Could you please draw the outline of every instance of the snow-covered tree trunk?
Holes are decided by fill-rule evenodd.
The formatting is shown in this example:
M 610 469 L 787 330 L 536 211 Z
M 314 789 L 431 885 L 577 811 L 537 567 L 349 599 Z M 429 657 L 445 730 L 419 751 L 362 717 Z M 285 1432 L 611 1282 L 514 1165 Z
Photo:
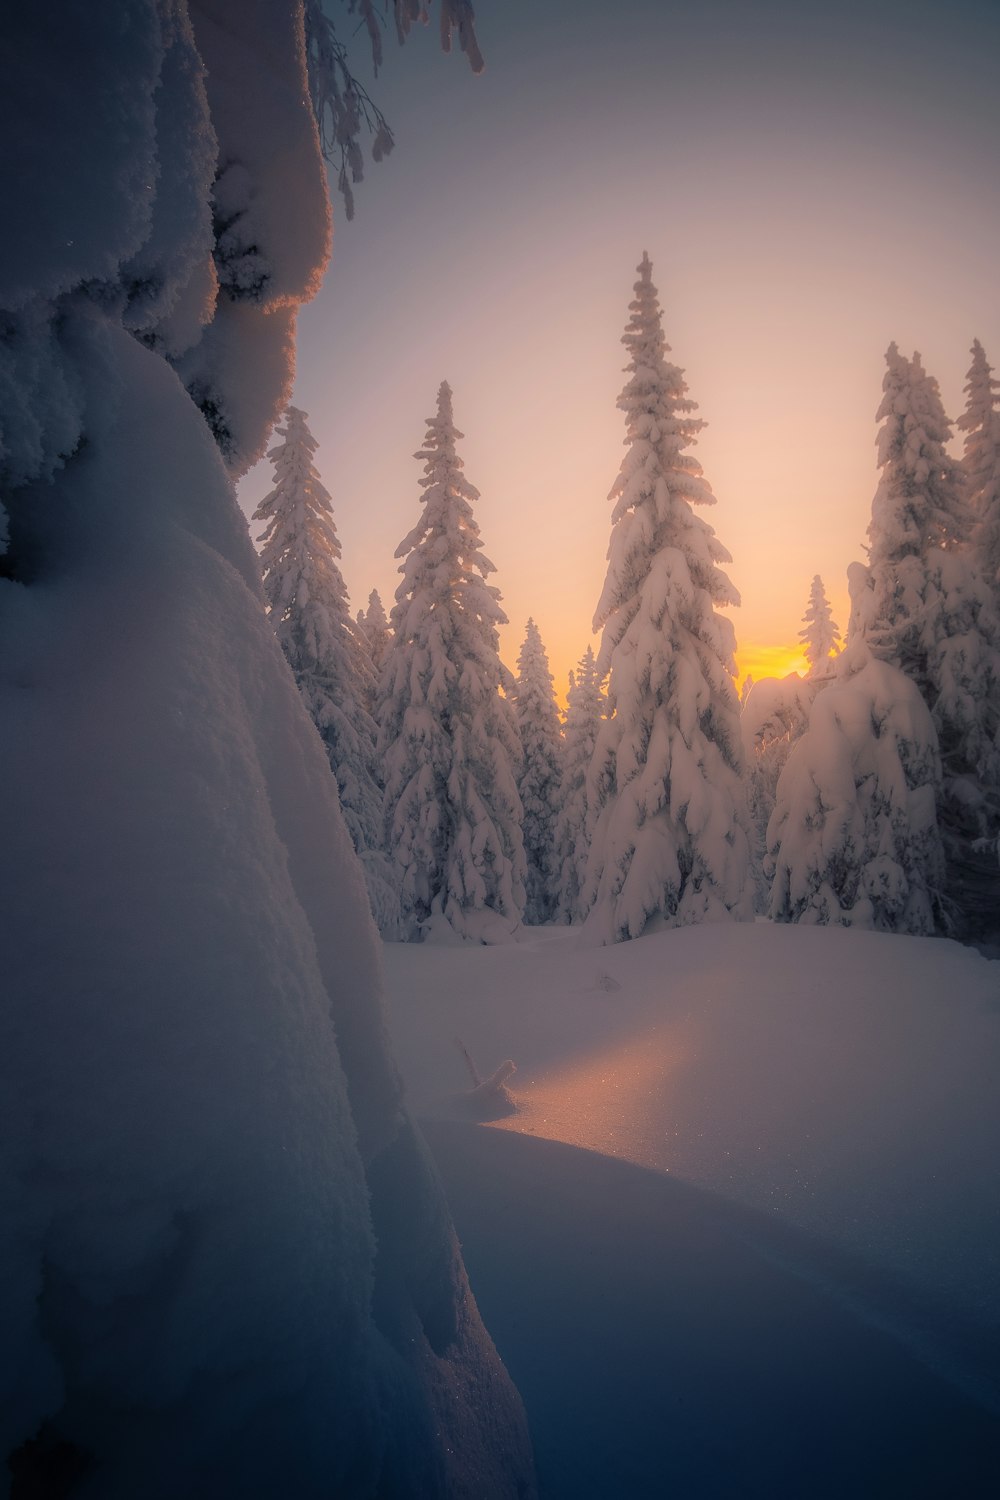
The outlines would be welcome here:
M 513 679 L 499 660 L 498 626 L 506 622 L 498 590 L 486 581 L 494 567 L 484 554 L 472 506 L 479 492 L 465 479 L 455 443 L 463 435 L 454 427 L 450 387 L 444 382 L 439 389 L 436 415 L 428 420 L 425 444 L 416 457 L 424 462 L 422 518 L 396 549 L 403 575 L 392 613 L 393 640 L 382 675 L 379 744 L 386 782 L 385 806 L 388 847 L 400 867 L 405 907 L 418 934 L 442 919 L 460 936 L 486 942 L 508 939 L 520 924 L 524 905 L 525 862 L 521 829 L 521 805 L 515 778 L 521 748 L 510 701 Z
M 799 632 L 804 654 L 809 665 L 809 676 L 814 677 L 828 673 L 831 660 L 840 648 L 840 637 L 820 576 L 815 574 L 812 582 L 809 601 L 803 619 L 803 629 Z
M 562 768 L 562 735 L 548 659 L 536 623 L 530 618 L 518 660 L 518 673 L 513 699 L 522 749 L 518 772 L 518 788 L 523 810 L 522 826 L 526 864 L 526 897 L 524 919 L 529 925 L 541 925 L 554 919 L 558 895 L 558 871 L 555 846 L 555 825 L 561 788 Z
M 446 1208 L 386 1050 L 377 952 L 364 889 L 325 755 L 264 612 L 258 564 L 213 435 L 176 368 L 210 370 L 231 460 L 262 450 L 290 378 L 285 339 L 321 271 L 329 240 L 325 173 L 308 101 L 300 4 L 61 0 L 55 7 L 7 6 L 0 24 L 0 201 L 16 207 L 0 260 L 0 478 L 11 524 L 0 590 L 0 782 L 5 798 L 0 864 L 5 923 L 0 1092 L 0 1472 L 24 1494 L 64 1493 L 67 1472 L 101 1500 L 378 1496 L 520 1495 L 533 1486 L 523 1412 L 475 1312 Z M 212 230 L 215 167 L 237 162 L 260 262 L 250 305 Z
M 321 736 L 339 788 L 341 808 L 362 867 L 372 913 L 381 934 L 388 939 L 398 938 L 401 919 L 399 886 L 395 866 L 385 855 L 381 789 L 376 776 L 376 727 L 367 707 L 374 697 L 374 674 L 367 648 L 350 616 L 347 591 L 338 563 L 342 553 L 333 518 L 331 502 L 312 461 L 316 446 L 303 412 L 294 406 L 287 408 L 281 442 L 269 451 L 275 467 L 275 487 L 258 505 L 253 518 L 266 525 L 260 539 L 264 590 L 274 628 L 310 715 Z
M 649 258 L 644 254 L 623 340 L 629 354 L 628 381 L 618 401 L 626 417 L 627 453 L 610 497 L 614 504 L 607 576 L 593 625 L 604 631 L 598 667 L 609 674 L 608 702 L 611 715 L 599 734 L 587 792 L 597 817 L 588 872 L 588 934 L 602 944 L 640 935 L 652 918 L 674 925 L 748 914 L 746 818 L 738 705 L 733 676 L 734 632 L 717 607 L 738 603 L 738 596 L 718 564 L 731 560 L 708 524 L 692 508 L 715 500 L 689 447 L 699 429 L 681 370 L 669 362 Z
M 566 923 L 582 922 L 587 913 L 584 894 L 592 828 L 594 820 L 587 797 L 587 781 L 605 708 L 600 676 L 592 647 L 588 646 L 575 671 L 570 673 L 563 751 L 563 782 L 555 833 L 559 899 L 557 916 Z

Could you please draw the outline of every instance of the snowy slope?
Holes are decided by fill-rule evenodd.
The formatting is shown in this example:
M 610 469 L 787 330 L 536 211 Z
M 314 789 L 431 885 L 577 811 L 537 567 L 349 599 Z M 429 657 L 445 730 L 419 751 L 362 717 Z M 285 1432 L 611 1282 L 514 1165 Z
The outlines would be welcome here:
M 536 928 L 524 944 L 492 950 L 386 947 L 396 1049 L 414 1108 L 426 1112 L 468 1080 L 451 1037 L 459 1034 L 484 1072 L 511 1055 L 520 1068 L 512 1084 L 521 1112 L 504 1125 L 664 1170 L 836 1240 L 1000 1320 L 1000 965 L 947 941 L 759 923 L 710 926 L 651 936 L 604 951 L 583 948 L 575 932 Z
M 106 389 L 91 382 L 102 421 L 60 485 L 61 554 L 43 586 L 1 581 L 1 784 L 18 789 L 0 854 L 5 923 L 4 1005 L 0 1017 L 0 1196 L 2 1200 L 0 1390 L 4 1452 L 16 1449 L 46 1420 L 95 1467 L 87 1494 L 106 1500 L 158 1496 L 480 1495 L 485 1471 L 497 1487 L 529 1469 L 516 1401 L 472 1304 L 448 1219 L 405 1115 L 384 1043 L 376 937 L 327 762 L 261 607 L 251 547 L 209 433 L 169 367 L 121 331 L 99 333 Z
M 1000 1101 L 1000 965 L 945 941 L 756 923 L 680 929 L 599 951 L 582 947 L 577 932 L 537 928 L 517 947 L 386 948 L 392 1031 L 414 1109 L 423 1115 L 448 1187 L 475 1290 L 529 1409 L 544 1494 L 609 1494 L 616 1447 L 634 1468 L 621 1493 L 654 1495 L 676 1464 L 691 1469 L 678 1494 L 992 1494 L 1000 1451 Z M 460 1037 L 483 1074 L 513 1056 L 518 1114 L 475 1127 L 454 1100 L 470 1083 L 454 1038 Z M 853 1444 L 856 1473 L 842 1452 L 813 1472 L 805 1458 L 809 1442 Z M 760 1462 L 731 1492 L 744 1442 Z M 589 1402 L 605 1435 L 576 1441 Z M 672 1407 L 686 1390 L 684 1421 Z

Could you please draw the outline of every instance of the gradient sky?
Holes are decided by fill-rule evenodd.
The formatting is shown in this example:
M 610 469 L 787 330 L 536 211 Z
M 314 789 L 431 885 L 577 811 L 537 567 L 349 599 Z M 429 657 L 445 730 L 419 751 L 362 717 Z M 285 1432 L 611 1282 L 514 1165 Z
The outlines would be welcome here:
M 356 38 L 357 71 L 389 118 L 398 147 L 358 188 L 352 224 L 335 203 L 334 257 L 320 296 L 301 314 L 296 400 L 320 444 L 316 463 L 332 497 L 353 610 L 377 587 L 388 610 L 398 581 L 393 550 L 418 516 L 420 467 L 414 460 L 442 378 L 451 382 L 467 477 L 481 492 L 478 521 L 511 624 L 502 634 L 502 656 L 513 667 L 529 613 L 537 620 L 562 698 L 568 672 L 591 639 L 591 618 L 603 581 L 611 515 L 606 496 L 622 459 L 622 335 L 639 256 L 648 249 L 664 310 L 665 334 L 707 424 L 696 451 L 718 500 L 709 518 L 734 561 L 728 570 L 744 601 L 734 615 L 742 670 L 790 669 L 813 573 L 822 574 L 839 624 L 847 625 L 846 566 L 862 552 L 875 482 L 874 427 L 888 342 L 921 352 L 952 417 L 958 415 L 973 336 L 1000 366 L 999 3 L 878 0 L 818 7 L 807 0 L 707 0 L 681 7 L 664 0 L 479 0 L 477 27 L 488 70 L 476 79 L 461 55 L 441 55 L 434 24 L 398 49 L 390 36 L 377 82 Z M 249 510 L 272 484 L 266 460 L 242 483 L 241 500 Z

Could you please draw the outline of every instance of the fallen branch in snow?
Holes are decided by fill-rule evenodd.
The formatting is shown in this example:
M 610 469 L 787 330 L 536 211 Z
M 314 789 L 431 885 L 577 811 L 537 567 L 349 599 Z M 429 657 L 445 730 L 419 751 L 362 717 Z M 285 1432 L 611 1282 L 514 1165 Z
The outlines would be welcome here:
M 477 1118 L 485 1120 L 499 1117 L 516 1112 L 517 1106 L 506 1084 L 516 1071 L 516 1066 L 512 1059 L 505 1059 L 494 1072 L 485 1079 L 481 1077 L 468 1049 L 457 1036 L 454 1041 L 467 1066 L 473 1082 L 473 1089 L 455 1097 L 455 1102 L 467 1113 L 472 1113 Z
M 454 1041 L 468 1068 L 472 1078 L 474 1087 L 478 1087 L 482 1081 L 471 1055 L 465 1045 L 457 1036 Z
M 485 1097 L 491 1095 L 498 1095 L 502 1091 L 506 1092 L 505 1087 L 506 1082 L 516 1071 L 516 1064 L 508 1058 L 486 1079 L 479 1082 L 473 1091 L 474 1095 Z

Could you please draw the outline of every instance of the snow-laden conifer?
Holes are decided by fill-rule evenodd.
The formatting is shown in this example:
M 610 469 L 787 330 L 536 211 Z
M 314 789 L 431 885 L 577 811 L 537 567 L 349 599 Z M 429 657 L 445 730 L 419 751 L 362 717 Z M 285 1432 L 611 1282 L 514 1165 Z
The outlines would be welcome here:
M 957 584 L 943 564 L 947 557 L 957 554 L 971 529 L 971 516 L 964 498 L 964 478 L 960 467 L 945 448 L 951 434 L 936 382 L 925 373 L 917 354 L 910 362 L 893 343 L 887 352 L 882 401 L 879 408 L 878 460 L 881 470 L 868 530 L 871 585 L 874 596 L 867 633 L 870 646 L 881 657 L 894 661 L 917 683 L 932 710 L 939 696 L 934 665 L 943 630 L 949 583 Z
M 457 449 L 450 387 L 441 383 L 435 416 L 428 420 L 424 445 L 416 457 L 424 463 L 423 508 L 419 521 L 397 549 L 403 575 L 391 616 L 393 640 L 382 675 L 379 744 L 386 784 L 385 807 L 388 843 L 401 871 L 405 907 L 414 931 L 441 915 L 460 936 L 487 941 L 502 940 L 518 927 L 523 913 L 525 865 L 516 777 L 520 746 L 509 693 L 514 680 L 498 658 L 498 626 L 506 622 L 498 589 L 486 581 L 494 566 L 485 556 L 472 506 L 479 493 L 465 478 Z
M 398 936 L 400 909 L 397 877 L 383 850 L 382 798 L 376 775 L 375 724 L 367 708 L 375 685 L 367 652 L 350 617 L 347 590 L 338 564 L 342 551 L 333 518 L 331 502 L 312 461 L 317 446 L 302 410 L 290 405 L 278 433 L 284 439 L 268 452 L 275 468 L 275 486 L 259 504 L 253 518 L 266 524 L 260 537 L 264 590 L 274 628 L 311 716 L 323 740 L 339 788 L 342 811 L 363 869 L 373 915 L 384 937 Z
M 558 900 L 558 868 L 555 846 L 555 827 L 562 781 L 562 732 L 548 660 L 537 624 L 529 618 L 517 665 L 518 670 L 513 699 L 522 752 L 518 772 L 518 786 L 523 812 L 522 826 L 526 866 L 525 923 L 539 925 L 553 920 Z
M 974 516 L 974 546 L 979 569 L 996 596 L 1000 598 L 1000 393 L 1000 383 L 995 379 L 982 346 L 977 338 L 972 347 L 972 362 L 964 389 L 968 398 L 965 410 L 956 425 L 966 433 L 963 462 L 967 483 L 967 497 Z
M 995 838 L 1000 812 L 1000 630 L 995 595 L 982 576 L 973 542 L 976 518 L 966 493 L 966 474 L 945 449 L 951 434 L 936 382 L 924 372 L 918 355 L 906 362 L 893 344 L 888 353 L 878 448 L 882 473 L 872 510 L 866 635 L 873 654 L 900 667 L 918 687 L 932 715 L 939 742 L 942 778 L 938 794 L 938 815 L 947 861 L 947 926 L 959 933 L 980 934 L 996 923 L 996 871 L 978 846 L 984 838 Z
M 733 677 L 734 631 L 716 608 L 738 602 L 738 595 L 719 564 L 731 560 L 709 524 L 692 509 L 715 500 L 689 447 L 700 427 L 680 369 L 669 362 L 649 257 L 644 254 L 623 340 L 629 355 L 628 380 L 617 403 L 626 415 L 626 456 L 609 498 L 614 502 L 607 577 L 593 623 L 604 632 L 598 665 L 609 674 L 608 702 L 612 717 L 601 727 L 587 792 L 598 811 L 588 875 L 589 932 L 600 943 L 638 936 L 654 915 L 675 926 L 746 911 L 747 843 L 738 706 Z
M 802 679 L 796 672 L 782 679 L 764 678 L 755 682 L 748 676 L 741 708 L 741 720 L 745 765 L 745 778 L 751 837 L 751 870 L 753 882 L 755 912 L 767 912 L 770 902 L 770 884 L 767 854 L 767 829 L 775 807 L 778 780 L 792 750 L 808 726 L 811 705 L 821 683 L 813 678 Z
M 392 638 L 383 604 L 377 589 L 370 592 L 367 611 L 359 610 L 356 617 L 369 653 L 375 675 L 381 672 Z
M 563 749 L 563 782 L 555 833 L 559 899 L 557 915 L 565 923 L 581 922 L 587 914 L 584 896 L 592 824 L 587 797 L 587 780 L 605 707 L 601 681 L 593 648 L 588 646 L 575 672 L 570 671 Z
M 803 644 L 803 652 L 809 665 L 809 677 L 815 677 L 828 672 L 831 658 L 835 656 L 841 644 L 838 626 L 833 619 L 831 608 L 827 599 L 821 577 L 816 574 L 812 581 L 809 600 L 803 619 L 803 628 L 798 635 Z
M 943 865 L 934 794 L 939 778 L 937 739 L 927 706 L 913 682 L 893 664 L 874 658 L 860 639 L 839 658 L 836 680 L 816 695 L 806 732 L 791 749 L 777 785 L 776 804 L 767 832 L 773 875 L 769 912 L 776 921 L 867 927 L 885 931 L 932 934 L 938 921 Z

